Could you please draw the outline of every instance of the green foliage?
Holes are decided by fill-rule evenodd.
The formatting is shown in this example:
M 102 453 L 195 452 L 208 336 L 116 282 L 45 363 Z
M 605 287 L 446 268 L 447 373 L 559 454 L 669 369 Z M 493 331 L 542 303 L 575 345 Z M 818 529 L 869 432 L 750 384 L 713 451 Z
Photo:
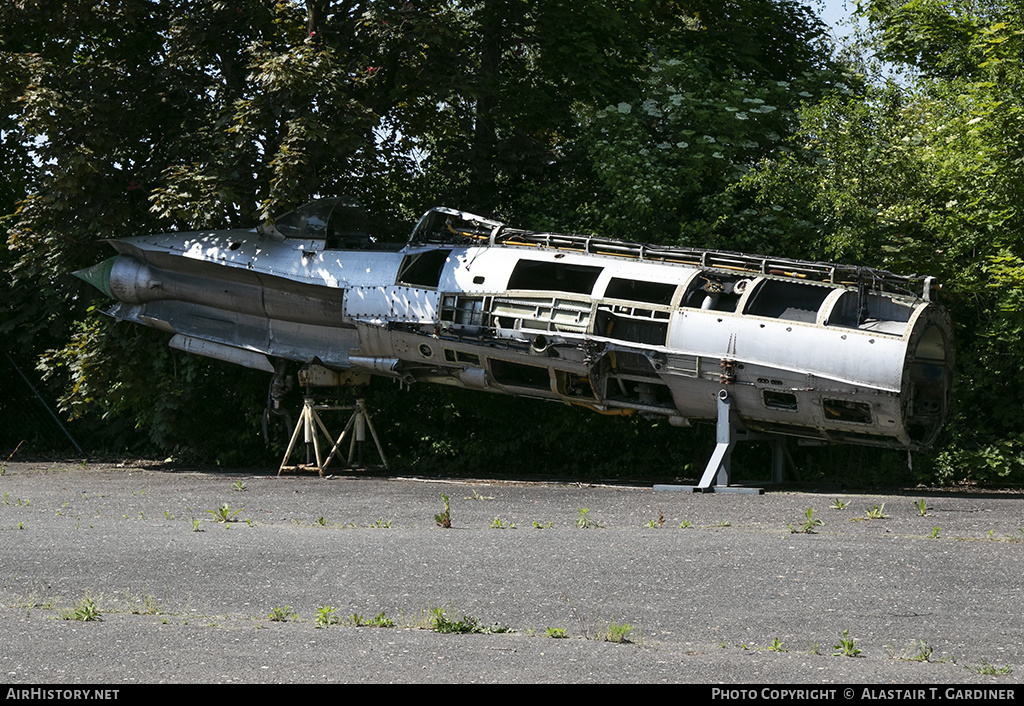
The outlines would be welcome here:
M 990 664 L 983 660 L 979 665 L 965 665 L 965 668 L 977 674 L 995 676 L 999 676 L 1012 674 L 1013 670 L 1012 666 L 1008 664 L 1000 667 Z
M 326 605 L 317 609 L 317 614 L 314 620 L 315 626 L 317 629 L 339 624 L 340 620 L 335 613 L 337 609 L 328 605 Z
M 251 404 L 266 397 L 266 378 L 248 370 L 172 350 L 166 346 L 166 335 L 144 328 L 94 316 L 83 322 L 63 349 L 45 351 L 37 364 L 45 380 L 59 380 L 68 386 L 58 402 L 59 409 L 74 419 L 89 418 L 100 444 L 119 450 L 139 443 L 137 431 L 145 428 L 150 446 L 169 451 L 179 448 L 188 456 L 199 456 L 229 464 L 260 457 L 264 447 L 259 435 L 260 411 Z M 216 414 L 218 434 L 210 436 L 211 416 Z M 160 381 L 161 394 L 154 394 L 154 381 Z
M 750 0 L 724 11 L 712 0 L 553 0 L 542 3 L 291 3 L 93 2 L 41 0 L 0 5 L 0 146 L 1 263 L 9 276 L 0 285 L 0 345 L 19 369 L 42 374 L 41 390 L 93 450 L 150 453 L 229 464 L 273 462 L 285 441 L 264 448 L 259 433 L 267 376 L 167 349 L 165 334 L 97 317 L 108 302 L 68 275 L 109 255 L 102 238 L 214 227 L 248 227 L 319 194 L 361 198 L 384 240 L 436 202 L 498 215 L 517 225 L 802 257 L 838 259 L 939 277 L 956 328 L 957 368 L 951 419 L 936 451 L 917 454 L 912 472 L 897 454 L 873 450 L 804 449 L 805 480 L 857 477 L 862 481 L 1017 482 L 1024 478 L 1024 411 L 1006 391 L 1024 387 L 1024 132 L 1024 21 L 1017 1 L 869 0 L 858 4 L 870 24 L 861 42 L 836 61 L 824 27 L 796 0 Z M 400 392 L 375 382 L 374 406 L 396 423 L 387 440 L 396 464 L 448 475 L 489 468 L 522 476 L 555 470 L 570 477 L 674 476 L 712 443 L 707 431 L 686 432 L 636 418 L 608 418 L 583 410 L 441 388 Z M 0 398 L 1 446 L 53 444 L 52 421 L 20 380 Z M 876 77 L 868 51 L 902 70 L 899 83 Z M 530 434 L 507 420 L 529 418 Z
M 933 654 L 933 648 L 928 645 L 926 641 L 922 640 L 918 640 L 916 646 L 916 651 L 912 651 L 911 655 L 907 657 L 907 660 L 921 662 L 928 662 Z
M 628 623 L 619 623 L 612 621 L 605 628 L 600 637 L 604 641 L 621 644 L 632 642 L 629 638 L 634 630 L 633 626 Z
M 441 513 L 435 514 L 434 518 L 437 526 L 444 528 L 452 528 L 449 499 L 447 495 L 442 494 L 442 497 L 444 508 Z
M 481 501 L 494 500 L 494 496 L 486 496 L 480 495 L 474 488 L 471 492 L 471 495 L 463 497 L 464 499 L 471 500 L 479 500 Z
M 604 526 L 589 517 L 589 508 L 580 508 L 575 522 L 575 526 L 580 529 L 604 528 Z
M 845 629 L 839 639 L 838 643 L 833 646 L 833 656 L 858 657 L 862 651 L 856 647 L 854 638 L 849 637 L 849 629 Z
M 798 528 L 792 525 L 787 525 L 791 533 L 798 533 L 811 534 L 815 533 L 815 529 L 825 523 L 819 518 L 814 516 L 814 512 L 812 508 L 808 507 L 805 513 L 806 519 Z
M 866 511 L 866 516 L 871 519 L 884 519 L 888 517 L 888 516 L 884 514 L 884 510 L 885 502 L 880 505 L 875 505 L 870 508 Z
M 240 508 L 236 510 L 231 510 L 228 503 L 223 503 L 217 510 L 208 510 L 207 512 L 212 515 L 215 521 L 219 523 L 228 523 L 236 521 L 235 516 L 245 508 Z
M 1003 0 L 983 4 L 921 0 L 902 4 L 875 0 L 863 4 L 870 26 L 865 45 L 905 71 L 900 83 L 876 79 L 850 95 L 836 94 L 804 108 L 788 153 L 773 155 L 744 180 L 763 207 L 781 207 L 790 231 L 808 244 L 806 255 L 858 261 L 900 272 L 934 273 L 943 283 L 942 299 L 950 310 L 956 333 L 957 367 L 951 420 L 936 453 L 919 455 L 914 465 L 920 479 L 947 483 L 959 481 L 1003 481 L 1024 475 L 1024 440 L 1019 432 L 1024 414 L 1002 391 L 1022 386 L 1021 354 L 1024 223 L 1019 205 L 1024 191 L 1024 139 L 1016 127 L 1024 117 L 1024 58 L 1024 28 L 1017 4 Z
M 631 101 L 621 101 L 597 111 L 582 138 L 601 190 L 590 202 L 587 228 L 604 234 L 637 240 L 634 223 L 645 223 L 644 239 L 707 246 L 741 246 L 758 251 L 786 248 L 785 232 L 770 210 L 759 219 L 759 237 L 750 231 L 749 211 L 728 191 L 753 165 L 779 149 L 800 103 L 820 92 L 822 77 L 816 75 L 775 77 L 764 74 L 745 75 L 739 70 L 724 72 L 711 57 L 695 54 L 656 61 L 639 96 Z M 737 219 L 734 229 L 729 217 Z
M 91 597 L 87 596 L 76 604 L 74 608 L 67 610 L 61 610 L 60 613 L 63 620 L 86 621 L 99 621 L 103 619 L 98 605 L 93 601 Z
M 293 610 L 290 606 L 286 605 L 282 607 L 274 606 L 266 616 L 272 621 L 277 622 L 286 622 L 297 619 L 297 612 Z
M 370 625 L 376 627 L 393 627 L 395 622 L 385 616 L 384 612 L 380 612 L 373 618 L 369 622 Z
M 365 619 L 362 615 L 354 613 L 348 616 L 349 623 L 355 627 L 393 627 L 394 623 L 391 619 L 387 618 L 384 612 L 380 612 L 374 617 L 370 619 Z
M 659 528 L 664 526 L 665 520 L 662 510 L 661 506 L 659 506 L 658 517 L 655 519 L 649 520 L 646 526 L 650 528 Z
M 477 618 L 465 614 L 460 618 L 456 618 L 454 611 L 450 617 L 445 608 L 433 608 L 429 620 L 431 629 L 437 633 L 460 634 L 478 633 L 491 634 L 515 632 L 509 628 L 496 623 L 485 625 Z

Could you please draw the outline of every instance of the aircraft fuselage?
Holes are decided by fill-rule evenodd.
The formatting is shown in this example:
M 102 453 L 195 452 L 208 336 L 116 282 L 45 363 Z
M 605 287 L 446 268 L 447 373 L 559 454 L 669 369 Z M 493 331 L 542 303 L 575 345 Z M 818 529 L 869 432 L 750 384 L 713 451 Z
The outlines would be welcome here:
M 953 369 L 952 330 L 947 314 L 933 299 L 934 281 L 845 266 L 678 248 L 660 248 L 585 237 L 518 231 L 470 214 L 440 209 L 425 216 L 405 248 L 380 246 L 311 227 L 174 233 L 112 240 L 119 255 L 81 275 L 117 299 L 110 315 L 171 332 L 173 347 L 272 372 L 274 358 L 306 363 L 317 358 L 326 368 L 573 403 L 611 414 L 641 413 L 665 418 L 679 426 L 715 418 L 719 392 L 727 388 L 737 415 L 752 430 L 817 439 L 913 449 L 933 443 L 946 416 Z

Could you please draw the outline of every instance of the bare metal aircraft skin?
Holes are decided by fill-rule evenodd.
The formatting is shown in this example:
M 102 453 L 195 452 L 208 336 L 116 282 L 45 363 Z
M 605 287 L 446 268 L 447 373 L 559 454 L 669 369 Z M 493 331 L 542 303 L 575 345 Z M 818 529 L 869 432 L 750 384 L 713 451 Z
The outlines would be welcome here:
M 951 323 L 944 309 L 933 300 L 937 286 L 931 277 L 904 277 L 866 268 L 703 250 L 649 246 L 604 239 L 517 230 L 495 221 L 448 209 L 434 209 L 422 218 L 405 247 L 378 245 L 345 223 L 352 210 L 335 200 L 320 200 L 254 230 L 202 231 L 111 240 L 119 255 L 78 274 L 117 300 L 110 315 L 170 332 L 172 347 L 270 372 L 277 360 L 313 362 L 355 378 L 376 375 L 577 404 L 605 413 L 657 415 L 679 426 L 716 418 L 719 395 L 725 388 L 742 423 L 751 430 L 813 439 L 912 449 L 932 444 L 946 417 L 954 364 Z

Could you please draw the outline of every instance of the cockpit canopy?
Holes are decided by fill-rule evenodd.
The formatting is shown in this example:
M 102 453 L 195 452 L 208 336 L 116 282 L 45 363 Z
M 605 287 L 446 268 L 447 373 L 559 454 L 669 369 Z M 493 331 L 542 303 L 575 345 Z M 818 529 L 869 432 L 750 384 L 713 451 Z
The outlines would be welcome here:
M 368 221 L 366 213 L 358 202 L 341 198 L 325 198 L 313 201 L 302 206 L 275 219 L 272 227 L 282 236 L 289 239 L 324 240 L 326 249 L 343 249 L 364 248 L 370 245 L 372 241 L 368 231 Z
M 409 244 L 438 243 L 449 243 L 459 240 L 485 238 L 498 231 L 505 224 L 470 213 L 442 207 L 435 207 L 426 213 L 416 225 L 409 239 Z

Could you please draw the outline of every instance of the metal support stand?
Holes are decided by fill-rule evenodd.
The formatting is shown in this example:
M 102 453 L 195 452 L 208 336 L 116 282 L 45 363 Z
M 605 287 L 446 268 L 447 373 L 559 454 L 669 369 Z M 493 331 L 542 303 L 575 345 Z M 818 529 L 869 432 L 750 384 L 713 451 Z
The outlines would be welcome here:
M 732 402 L 727 389 L 719 391 L 717 404 L 716 447 L 697 486 L 677 485 L 655 485 L 654 490 L 684 491 L 693 492 L 726 492 L 756 494 L 763 494 L 764 489 L 759 487 L 742 487 L 730 485 L 731 454 L 737 442 L 762 440 L 770 443 L 772 451 L 772 482 L 781 484 L 787 460 L 793 464 L 785 445 L 785 440 L 780 437 L 749 432 L 736 417 L 732 408 Z
M 363 398 L 357 399 L 354 406 L 341 406 L 317 404 L 312 396 L 307 394 L 304 398 L 303 409 L 291 438 L 277 475 L 287 471 L 317 471 L 320 477 L 324 476 L 324 471 L 335 457 L 349 432 L 354 431 L 350 438 L 347 465 L 352 468 L 353 459 L 358 455 L 359 464 L 362 465 L 363 446 L 365 441 L 365 430 L 369 428 L 382 464 L 387 469 L 388 464 L 380 441 L 368 412 Z M 319 412 L 326 411 L 346 411 L 353 410 L 344 430 L 334 443 L 326 459 L 322 460 L 321 448 L 318 431 L 322 433 L 329 444 L 332 437 L 320 417 Z M 306 464 L 288 465 L 300 433 L 302 431 L 306 448 Z M 315 455 L 315 466 L 312 462 Z

